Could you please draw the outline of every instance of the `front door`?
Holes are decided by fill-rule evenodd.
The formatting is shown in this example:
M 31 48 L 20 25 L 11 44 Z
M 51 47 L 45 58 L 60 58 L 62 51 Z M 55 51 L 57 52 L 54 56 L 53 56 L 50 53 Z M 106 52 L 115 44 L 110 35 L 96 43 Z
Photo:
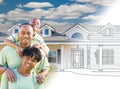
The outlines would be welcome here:
M 82 49 L 73 49 L 72 52 L 72 64 L 74 68 L 83 68 L 84 66 L 84 50 Z

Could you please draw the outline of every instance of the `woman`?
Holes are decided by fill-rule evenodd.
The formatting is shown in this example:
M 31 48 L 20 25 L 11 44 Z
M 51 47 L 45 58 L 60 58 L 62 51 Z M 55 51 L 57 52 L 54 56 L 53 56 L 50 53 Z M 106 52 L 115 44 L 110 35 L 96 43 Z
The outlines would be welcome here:
M 31 71 L 34 67 L 36 63 L 40 61 L 42 57 L 41 54 L 40 50 L 38 48 L 32 47 L 28 47 L 24 49 L 22 53 L 23 54 L 22 58 L 22 62 L 20 67 L 19 68 L 14 70 L 14 72 L 16 76 L 17 80 L 16 78 L 16 82 L 10 82 L 8 79 L 8 83 L 1 84 L 1 89 L 40 89 L 40 84 L 38 84 L 36 79 L 35 77 L 35 73 Z M 6 78 L 5 74 L 4 72 L 2 79 L 3 80 L 7 79 Z M 42 75 L 41 76 L 42 78 Z M 7 86 L 9 87 L 6 87 Z

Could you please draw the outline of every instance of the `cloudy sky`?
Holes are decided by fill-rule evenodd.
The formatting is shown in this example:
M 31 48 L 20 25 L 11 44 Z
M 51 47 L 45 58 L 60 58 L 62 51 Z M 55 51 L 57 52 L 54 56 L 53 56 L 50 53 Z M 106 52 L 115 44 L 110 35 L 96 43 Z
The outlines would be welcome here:
M 82 23 L 90 23 L 95 22 L 98 18 L 102 18 L 103 17 L 103 13 L 109 8 L 117 1 L 115 0 L 13 0 L 15 1 L 9 0 L 0 0 L 0 26 L 4 26 L 17 24 L 25 22 L 30 20 L 30 18 L 36 17 L 40 18 L 42 23 L 47 23 L 53 25 L 71 24 Z

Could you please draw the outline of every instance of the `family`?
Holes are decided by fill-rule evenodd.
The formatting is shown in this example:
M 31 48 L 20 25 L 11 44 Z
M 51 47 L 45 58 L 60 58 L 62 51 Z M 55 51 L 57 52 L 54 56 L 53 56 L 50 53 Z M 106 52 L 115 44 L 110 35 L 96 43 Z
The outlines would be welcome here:
M 40 27 L 40 22 L 39 18 L 32 18 L 30 22 L 28 23 L 24 23 L 19 26 L 19 30 L 18 34 L 13 34 L 6 39 L 5 42 L 6 46 L 0 51 L 0 74 L 2 75 L 0 89 L 41 89 L 42 83 L 44 83 L 45 79 L 48 74 L 50 69 L 50 65 L 48 61 L 47 57 L 49 50 L 43 39 L 37 32 Z

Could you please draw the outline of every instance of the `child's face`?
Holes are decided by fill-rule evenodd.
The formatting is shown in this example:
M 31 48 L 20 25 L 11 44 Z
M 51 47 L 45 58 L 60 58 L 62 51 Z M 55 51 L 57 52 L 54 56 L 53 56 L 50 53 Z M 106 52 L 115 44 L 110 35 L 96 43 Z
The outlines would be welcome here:
M 22 65 L 24 69 L 31 71 L 34 67 L 37 62 L 34 58 L 33 56 L 32 58 L 29 56 L 23 56 L 22 59 Z
M 35 34 L 36 33 L 40 27 L 40 23 L 39 19 L 34 19 L 29 23 L 33 26 L 33 30 Z

